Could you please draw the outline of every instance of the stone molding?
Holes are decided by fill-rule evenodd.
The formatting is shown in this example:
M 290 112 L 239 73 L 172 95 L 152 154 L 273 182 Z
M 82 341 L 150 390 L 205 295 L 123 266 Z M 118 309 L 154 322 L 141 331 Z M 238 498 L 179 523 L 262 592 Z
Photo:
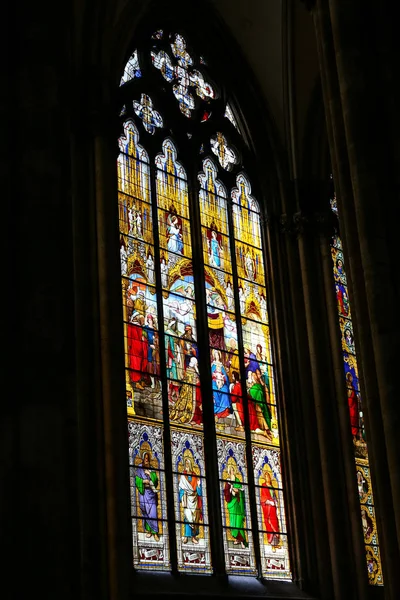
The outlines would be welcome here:
M 312 11 L 315 7 L 315 0 L 300 0 L 305 6 L 305 7 L 308 11 Z

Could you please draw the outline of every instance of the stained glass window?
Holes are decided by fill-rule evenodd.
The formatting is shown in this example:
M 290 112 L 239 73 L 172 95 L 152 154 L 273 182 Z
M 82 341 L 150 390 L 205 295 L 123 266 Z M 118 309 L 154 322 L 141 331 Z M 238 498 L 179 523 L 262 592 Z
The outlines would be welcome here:
M 262 210 L 252 191 L 252 183 L 240 164 L 240 149 L 234 148 L 221 126 L 225 113 L 221 106 L 210 109 L 217 96 L 204 56 L 198 56 L 180 33 L 161 30 L 152 35 L 147 67 L 140 74 L 140 82 L 150 80 L 154 91 L 158 85 L 157 102 L 144 89 L 122 86 L 118 167 L 118 191 L 128 427 L 134 565 L 136 569 L 210 573 L 224 569 L 227 574 L 262 575 L 267 578 L 291 580 L 281 465 L 279 417 L 270 333 Z M 189 172 L 194 162 L 178 150 L 184 143 L 200 161 L 200 173 Z M 136 50 L 123 74 L 139 69 Z M 221 519 L 210 519 L 210 506 L 217 506 Z M 215 538 L 222 539 L 223 557 L 218 554 Z M 181 127 L 183 139 L 170 135 Z M 205 119 L 209 123 L 203 137 Z
M 368 454 L 368 450 L 361 393 L 355 340 L 352 319 L 344 255 L 341 238 L 338 233 L 332 238 L 331 247 L 339 324 L 340 328 L 343 363 L 347 392 L 347 400 L 349 412 L 349 429 L 352 435 L 362 526 L 364 538 L 367 568 L 369 583 L 373 585 L 383 585 L 383 580 L 378 536 Z M 333 190 L 330 202 L 332 211 L 338 216 L 338 211 L 336 195 Z

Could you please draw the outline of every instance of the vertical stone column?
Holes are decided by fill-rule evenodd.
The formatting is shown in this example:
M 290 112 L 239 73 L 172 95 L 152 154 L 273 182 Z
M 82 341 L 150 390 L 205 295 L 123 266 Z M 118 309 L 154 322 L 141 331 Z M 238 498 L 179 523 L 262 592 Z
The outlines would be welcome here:
M 315 413 L 325 506 L 327 517 L 327 526 L 334 593 L 334 597 L 356 598 L 358 594 L 354 573 L 355 567 L 347 492 L 345 482 L 345 469 L 331 357 L 331 352 L 324 293 L 323 278 L 319 253 L 319 226 L 314 215 L 299 213 L 294 217 L 297 231 L 308 340 Z M 300 204 L 307 206 L 316 192 L 305 187 L 299 190 Z
M 74 290 L 76 373 L 75 385 L 76 391 L 76 407 L 78 424 L 76 458 L 78 475 L 77 492 L 79 509 L 80 551 L 80 587 L 82 597 L 105 599 L 108 595 L 107 570 L 107 555 L 105 543 L 105 514 L 103 496 L 104 484 L 102 419 L 101 367 L 99 354 L 98 321 L 99 316 L 98 303 L 98 291 L 95 210 L 93 146 L 91 138 L 88 134 L 88 117 L 81 108 L 83 114 L 72 113 L 70 145 L 72 208 L 73 236 Z
M 102 429 L 104 445 L 104 495 L 106 522 L 109 597 L 114 600 L 128 598 L 130 594 L 130 587 L 129 583 L 132 570 L 132 554 L 129 493 L 128 440 L 126 413 L 124 362 L 124 351 L 123 344 L 116 346 L 115 340 L 121 339 L 123 334 L 123 315 L 121 299 L 121 271 L 119 253 L 117 174 L 116 162 L 118 149 L 117 144 L 118 128 L 116 127 L 115 116 L 111 110 L 106 110 L 96 116 L 94 126 L 94 154 L 97 243 L 99 307 L 99 347 L 101 366 L 102 404 Z
M 313 397 L 313 387 L 310 373 L 311 369 L 308 348 L 307 329 L 304 316 L 304 299 L 302 291 L 302 280 L 297 243 L 293 231 L 291 217 L 287 213 L 280 218 L 284 233 L 282 255 L 277 265 L 281 264 L 283 306 L 287 330 L 284 339 L 288 354 L 286 358 L 290 371 L 281 375 L 284 386 L 287 407 L 288 431 L 291 435 L 289 444 L 291 466 L 293 470 L 294 488 L 299 493 L 293 498 L 296 505 L 296 518 L 302 521 L 297 527 L 300 538 L 304 536 L 305 556 L 300 556 L 304 589 L 309 592 L 326 600 L 334 598 L 328 534 L 327 514 L 325 508 L 325 496 L 322 484 L 322 468 L 319 454 L 316 418 Z
M 350 298 L 353 310 L 353 322 L 358 345 L 358 352 L 367 429 L 367 437 L 385 582 L 385 595 L 393 599 L 399 597 L 398 574 L 399 554 L 391 479 L 398 435 L 393 432 L 393 423 L 398 422 L 398 405 L 389 409 L 394 370 L 386 384 L 386 399 L 382 399 L 382 365 L 377 369 L 381 355 L 376 340 L 378 330 L 388 344 L 388 352 L 392 358 L 397 343 L 392 341 L 392 333 L 386 334 L 388 327 L 396 331 L 398 318 L 394 313 L 393 295 L 394 285 L 388 293 L 389 305 L 382 301 L 380 290 L 390 288 L 390 273 L 386 235 L 389 231 L 382 227 L 382 193 L 387 196 L 387 183 L 378 190 L 377 184 L 383 177 L 382 161 L 376 155 L 379 151 L 370 121 L 375 119 L 382 125 L 379 114 L 371 108 L 378 105 L 376 73 L 374 67 L 374 60 L 369 51 L 362 54 L 363 43 L 358 40 L 360 14 L 338 8 L 324 0 L 317 0 L 313 10 L 320 64 L 320 68 L 332 165 L 338 201 L 342 239 L 348 267 Z M 366 35 L 372 23 L 367 12 L 367 28 L 362 27 L 365 43 L 373 45 L 374 36 Z M 337 18 L 335 40 L 332 34 L 331 11 Z M 377 315 L 377 300 L 373 300 L 374 291 L 380 302 L 379 307 L 381 314 Z M 386 453 L 385 438 L 391 440 Z M 390 426 L 383 425 L 389 417 Z M 338 78 L 338 70 L 344 71 Z M 345 99 L 354 93 L 350 101 Z M 342 34 L 346 41 L 343 45 Z
M 400 438 L 398 434 L 400 421 L 396 371 L 400 352 L 400 295 L 398 289 L 400 282 L 398 260 L 400 256 L 397 244 L 393 244 L 390 237 L 393 233 L 386 220 L 395 217 L 389 198 L 399 198 L 399 188 L 396 175 L 391 172 L 390 166 L 399 171 L 400 160 L 392 160 L 391 128 L 397 124 L 388 122 L 385 113 L 385 102 L 381 100 L 381 94 L 391 92 L 379 72 L 384 66 L 378 44 L 374 43 L 373 36 L 388 22 L 380 20 L 380 14 L 370 14 L 366 6 L 362 36 L 359 27 L 359 13 L 355 4 L 346 8 L 339 2 L 332 0 L 329 4 L 347 148 L 353 192 L 355 213 L 365 285 L 381 407 L 382 413 L 398 539 L 400 535 Z
M 2 122 L 0 138 L 2 195 L 6 210 L 2 213 L 3 241 L 8 239 L 2 263 L 2 286 L 5 305 L 2 311 L 2 382 L 1 451 L 2 498 L 0 505 L 3 547 L 2 584 L 4 597 L 19 599 L 26 594 L 48 598 L 56 596 L 61 600 L 79 596 L 79 514 L 76 491 L 77 483 L 76 456 L 77 421 L 75 397 L 75 369 L 72 244 L 69 149 L 68 144 L 68 107 L 64 94 L 66 85 L 61 74 L 67 72 L 68 37 L 68 17 L 65 5 L 59 5 L 60 21 L 55 25 L 54 12 L 44 5 L 36 6 L 23 2 L 19 5 L 9 4 L 5 11 L 3 79 L 0 103 Z

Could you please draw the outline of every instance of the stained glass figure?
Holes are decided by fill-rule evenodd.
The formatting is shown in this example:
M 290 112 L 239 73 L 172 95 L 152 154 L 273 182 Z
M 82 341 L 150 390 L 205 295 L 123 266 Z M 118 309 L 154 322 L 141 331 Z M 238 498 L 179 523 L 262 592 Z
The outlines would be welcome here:
M 359 380 L 355 338 L 353 328 L 344 256 L 340 235 L 334 235 L 331 242 L 331 250 L 335 288 L 337 303 L 338 319 L 341 335 L 341 341 L 344 372 L 347 391 L 347 401 L 349 413 L 349 432 L 352 436 L 361 514 L 361 521 L 363 529 L 366 555 L 367 568 L 369 583 L 373 585 L 383 585 L 383 579 L 378 536 L 376 525 L 374 502 L 370 473 L 368 453 L 361 394 Z M 338 216 L 336 193 L 333 193 L 330 203 L 332 211 Z
M 204 442 L 202 436 L 188 432 L 172 430 L 172 445 L 175 497 L 176 522 L 178 553 L 178 565 L 181 570 L 200 571 L 208 571 L 210 567 L 209 530 L 206 496 L 206 486 L 204 456 Z
M 135 78 L 139 78 L 142 77 L 142 73 L 140 69 L 137 50 L 136 48 L 132 55 L 129 59 L 125 66 L 123 75 L 120 82 L 120 86 L 121 86 Z
M 224 185 L 216 178 L 217 170 L 213 162 L 209 159 L 204 159 L 203 164 L 204 168 L 202 173 L 199 174 L 200 190 L 200 205 L 202 217 L 203 248 L 205 257 L 205 262 L 211 267 L 231 271 L 231 266 L 229 246 L 229 238 L 227 204 L 227 192 Z M 224 285 L 224 275 L 216 270 L 207 270 L 207 274 L 213 279 L 216 277 L 222 287 Z
M 291 580 L 287 541 L 287 532 L 282 489 L 281 466 L 280 450 L 260 447 L 253 445 L 252 450 L 254 474 L 257 492 L 257 504 L 260 533 L 260 544 L 266 571 L 267 577 Z
M 195 62 L 186 50 L 186 42 L 182 35 L 176 34 L 174 40 L 170 45 L 176 64 L 174 65 L 169 55 L 163 49 L 157 53 L 154 49 L 151 52 L 151 56 L 154 67 L 160 70 L 164 78 L 169 82 L 173 82 L 173 92 L 175 97 L 178 101 L 180 110 L 186 117 L 190 118 L 195 107 L 195 101 L 194 97 L 190 91 L 192 89 L 202 99 L 207 101 L 212 100 L 216 97 L 215 92 L 211 84 L 205 81 L 201 71 L 191 68 Z
M 220 164 L 223 168 L 229 171 L 232 169 L 233 165 L 238 162 L 238 158 L 236 152 L 229 146 L 225 137 L 221 132 L 217 132 L 215 136 L 211 137 L 210 141 L 211 147 L 212 152 L 217 156 Z
M 128 422 L 129 438 L 129 453 L 133 534 L 134 564 L 142 568 L 159 569 L 169 568 L 169 545 L 166 510 L 165 476 L 163 458 L 162 428 L 136 422 Z
M 231 108 L 229 104 L 227 104 L 225 109 L 225 113 L 224 115 L 240 133 L 240 131 L 238 125 L 234 116 Z
M 247 477 L 247 470 L 245 454 L 245 448 L 243 443 L 221 438 L 217 438 L 217 448 L 221 486 L 221 505 L 223 517 L 224 535 L 224 544 L 226 556 L 226 567 L 228 574 L 245 573 L 250 574 L 255 573 L 255 562 L 250 523 L 249 503 Z
M 119 138 L 120 153 L 118 159 L 120 244 L 125 344 L 127 404 L 128 414 L 132 415 L 149 412 L 153 415 L 158 414 L 161 418 L 161 386 L 156 378 L 159 374 L 157 353 L 158 323 L 156 291 L 152 285 L 154 281 L 154 271 L 150 268 L 154 255 L 154 248 L 152 244 L 150 173 L 148 154 L 140 144 L 138 131 L 132 120 L 124 122 L 124 135 Z M 145 402 L 144 390 L 149 387 L 153 390 Z M 149 337 L 154 343 L 149 346 Z

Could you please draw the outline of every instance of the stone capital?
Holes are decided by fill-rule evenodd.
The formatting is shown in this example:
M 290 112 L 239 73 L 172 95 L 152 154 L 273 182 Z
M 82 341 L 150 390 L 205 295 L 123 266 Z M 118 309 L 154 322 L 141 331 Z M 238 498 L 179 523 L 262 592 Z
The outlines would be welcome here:
M 303 211 L 298 211 L 291 214 L 282 214 L 280 218 L 281 231 L 283 233 L 298 237 L 304 235 L 321 236 L 332 237 L 337 230 L 337 218 L 331 211 L 327 210 L 328 211 L 317 211 L 310 213 Z

